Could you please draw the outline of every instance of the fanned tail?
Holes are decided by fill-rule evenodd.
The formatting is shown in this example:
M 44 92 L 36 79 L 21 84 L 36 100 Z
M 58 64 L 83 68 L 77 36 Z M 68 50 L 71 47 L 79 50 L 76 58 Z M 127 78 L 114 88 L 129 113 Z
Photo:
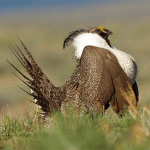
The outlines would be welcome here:
M 9 43 L 9 47 L 10 49 L 25 69 L 32 79 L 30 79 L 27 77 L 21 72 L 11 63 L 7 60 L 13 67 L 14 68 L 21 74 L 23 78 L 27 80 L 27 82 L 26 82 L 19 77 L 17 76 L 18 78 L 30 88 L 31 88 L 31 93 L 28 92 L 23 90 L 34 98 L 36 104 L 40 106 L 40 107 L 44 112 L 46 114 L 51 113 L 53 109 L 61 110 L 60 109 L 62 100 L 65 98 L 65 88 L 57 87 L 54 86 L 42 71 L 37 64 L 28 50 L 22 41 L 18 38 L 22 45 L 26 54 L 26 57 L 23 53 L 20 48 L 16 45 L 16 49 L 11 43 Z

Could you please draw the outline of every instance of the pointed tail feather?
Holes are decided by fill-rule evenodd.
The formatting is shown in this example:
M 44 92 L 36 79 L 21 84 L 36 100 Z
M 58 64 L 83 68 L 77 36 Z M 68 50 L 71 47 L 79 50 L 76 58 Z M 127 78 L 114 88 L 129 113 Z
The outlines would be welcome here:
M 60 109 L 62 100 L 65 99 L 65 88 L 63 88 L 55 87 L 46 76 L 39 67 L 26 47 L 22 41 L 18 38 L 22 45 L 26 54 L 26 57 L 23 53 L 20 48 L 16 45 L 16 49 L 11 43 L 9 43 L 9 47 L 10 49 L 25 69 L 32 79 L 30 79 L 27 77 L 12 64 L 7 60 L 15 69 L 16 70 L 21 74 L 23 78 L 27 80 L 27 82 L 26 82 L 17 76 L 18 78 L 30 88 L 31 88 L 31 93 L 28 92 L 23 90 L 34 98 L 36 104 L 38 104 L 45 113 L 45 114 L 50 113 L 51 113 L 52 109 Z

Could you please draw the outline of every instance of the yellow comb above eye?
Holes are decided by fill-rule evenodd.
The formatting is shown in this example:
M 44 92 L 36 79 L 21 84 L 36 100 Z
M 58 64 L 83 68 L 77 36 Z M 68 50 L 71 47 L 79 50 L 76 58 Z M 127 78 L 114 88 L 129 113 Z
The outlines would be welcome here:
M 103 27 L 99 26 L 97 28 L 103 31 L 104 31 Z

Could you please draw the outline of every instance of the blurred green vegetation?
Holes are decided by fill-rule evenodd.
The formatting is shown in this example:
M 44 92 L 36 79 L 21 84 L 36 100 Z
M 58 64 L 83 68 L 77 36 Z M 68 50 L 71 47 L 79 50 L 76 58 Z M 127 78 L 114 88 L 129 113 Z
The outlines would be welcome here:
M 104 117 L 101 113 L 98 115 L 87 114 L 86 115 L 78 112 L 66 109 L 63 114 L 59 111 L 54 111 L 50 118 L 43 124 L 39 124 L 38 121 L 37 114 L 38 110 L 34 104 L 29 105 L 30 106 L 24 114 L 21 111 L 19 119 L 13 119 L 11 115 L 9 105 L 7 112 L 2 111 L 4 112 L 0 120 L 0 148 L 5 150 L 9 149 L 16 150 L 31 150 L 29 149 L 39 150 L 43 149 L 46 150 L 50 149 L 59 150 L 81 150 L 85 149 L 87 150 L 92 149 L 99 150 L 97 149 L 116 150 L 122 149 L 127 150 L 142 150 L 150 148 L 149 140 L 150 132 L 150 121 L 149 123 L 150 115 L 150 108 L 146 107 L 140 108 L 138 114 L 134 120 L 132 116 L 128 111 L 125 112 L 123 117 L 119 118 L 112 113 L 110 109 Z

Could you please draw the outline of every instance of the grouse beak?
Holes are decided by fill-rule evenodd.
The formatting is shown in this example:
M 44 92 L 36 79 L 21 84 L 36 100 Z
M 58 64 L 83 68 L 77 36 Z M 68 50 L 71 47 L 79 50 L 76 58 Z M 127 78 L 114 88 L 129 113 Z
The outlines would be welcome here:
M 109 35 L 112 35 L 113 34 L 110 30 L 109 33 Z

